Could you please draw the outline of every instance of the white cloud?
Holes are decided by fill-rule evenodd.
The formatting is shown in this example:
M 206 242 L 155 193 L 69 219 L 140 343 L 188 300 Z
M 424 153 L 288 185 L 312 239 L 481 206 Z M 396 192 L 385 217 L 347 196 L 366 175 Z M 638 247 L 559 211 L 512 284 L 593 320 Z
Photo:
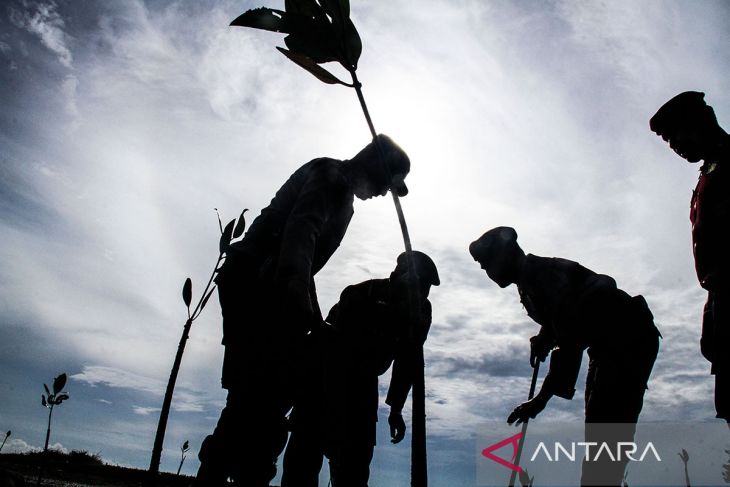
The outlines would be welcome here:
M 11 10 L 11 20 L 19 27 L 24 28 L 39 37 L 44 46 L 56 54 L 60 63 L 66 67 L 72 70 L 73 56 L 67 45 L 67 36 L 64 30 L 66 24 L 58 11 L 57 4 L 51 0 L 47 2 L 24 2 L 24 6 L 29 10 L 20 12 L 15 9 Z
M 128 371 L 105 366 L 84 366 L 82 372 L 70 376 L 71 379 L 86 383 L 91 386 L 104 386 L 115 388 L 129 389 L 148 393 L 161 398 L 166 388 L 166 383 L 157 379 L 141 375 Z M 194 391 L 178 384 L 175 390 L 174 402 L 172 404 L 173 409 L 182 412 L 200 412 L 204 410 L 204 406 L 209 400 L 199 391 Z M 133 406 L 136 414 L 147 414 L 160 408 Z
M 145 416 L 150 414 L 151 413 L 156 413 L 160 411 L 162 409 L 154 407 L 150 407 L 132 406 L 133 412 L 136 414 Z

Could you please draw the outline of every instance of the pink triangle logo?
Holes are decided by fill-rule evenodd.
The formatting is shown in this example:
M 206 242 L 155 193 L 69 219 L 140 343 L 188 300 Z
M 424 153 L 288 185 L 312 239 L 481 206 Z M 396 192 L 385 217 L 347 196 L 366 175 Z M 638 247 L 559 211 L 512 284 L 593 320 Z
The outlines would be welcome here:
M 483 456 L 501 465 L 519 473 L 523 473 L 523 469 L 513 463 L 516 457 L 519 445 L 519 441 L 523 435 L 521 432 L 510 437 L 500 441 L 486 448 L 482 452 Z M 508 461 L 491 453 L 509 444 L 511 444 L 513 449 L 512 455 L 510 461 Z

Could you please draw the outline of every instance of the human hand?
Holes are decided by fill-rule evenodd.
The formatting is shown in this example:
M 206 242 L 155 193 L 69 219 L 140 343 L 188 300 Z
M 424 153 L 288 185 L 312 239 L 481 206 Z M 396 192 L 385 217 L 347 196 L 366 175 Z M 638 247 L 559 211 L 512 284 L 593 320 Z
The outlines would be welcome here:
M 399 412 L 395 412 L 391 410 L 388 418 L 388 422 L 390 427 L 391 441 L 394 445 L 400 442 L 404 439 L 406 430 L 406 426 L 401 413 Z
M 539 362 L 544 362 L 549 354 L 552 348 L 549 342 L 538 335 L 537 335 L 530 338 L 530 364 L 532 368 L 535 368 Z
M 514 422 L 516 426 L 525 422 L 529 419 L 535 418 L 545 407 L 548 401 L 542 399 L 539 395 L 516 407 L 508 417 L 507 421 L 511 426 Z

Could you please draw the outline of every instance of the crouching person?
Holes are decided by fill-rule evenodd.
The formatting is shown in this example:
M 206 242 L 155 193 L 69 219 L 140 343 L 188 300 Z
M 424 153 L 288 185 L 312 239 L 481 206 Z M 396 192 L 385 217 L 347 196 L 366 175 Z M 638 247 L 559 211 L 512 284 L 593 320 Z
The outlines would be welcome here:
M 326 319 L 327 325 L 309 335 L 308 355 L 302 360 L 300 387 L 291 416 L 292 432 L 285 454 L 282 487 L 312 487 L 318 485 L 318 478 L 324 455 L 329 459 L 332 487 L 367 487 L 375 442 L 379 398 L 377 378 L 393 366 L 386 402 L 390 407 L 389 422 L 392 443 L 399 443 L 405 436 L 406 426 L 401 412 L 413 382 L 415 356 L 415 347 L 423 345 L 431 323 L 431 304 L 427 298 L 431 287 L 440 283 L 436 266 L 426 254 L 413 250 L 412 255 L 416 276 L 411 276 L 407 253 L 398 256 L 396 267 L 389 278 L 369 280 L 346 288 Z

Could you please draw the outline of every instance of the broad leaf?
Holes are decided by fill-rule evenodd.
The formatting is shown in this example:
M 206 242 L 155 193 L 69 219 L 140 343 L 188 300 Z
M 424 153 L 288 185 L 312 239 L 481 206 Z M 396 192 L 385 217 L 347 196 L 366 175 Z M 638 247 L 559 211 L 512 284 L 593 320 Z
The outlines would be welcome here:
M 335 61 L 341 61 L 340 43 L 337 37 L 330 32 L 331 28 L 328 24 L 323 24 L 319 27 L 303 33 L 294 33 L 286 36 L 284 40 L 286 45 L 291 51 L 308 56 L 318 64 Z
M 224 253 L 228 250 L 230 243 L 235 222 L 235 219 L 229 222 L 226 226 L 221 236 L 219 243 L 219 250 L 222 255 Z
M 42 405 L 45 407 L 49 406 L 47 404 L 47 403 L 45 395 L 42 395 Z
M 309 72 L 322 82 L 329 84 L 341 84 L 347 86 L 351 86 L 351 85 L 342 81 L 325 69 L 320 66 L 313 60 L 305 55 L 290 51 L 280 47 L 276 48 L 292 61 Z
M 189 442 L 190 441 L 186 440 L 183 445 L 183 447 L 182 445 L 183 450 L 187 451 L 189 448 Z
M 262 7 L 255 9 L 249 10 L 244 13 L 232 21 L 230 25 L 235 26 L 249 27 L 271 31 L 289 33 L 290 28 L 286 18 L 286 13 L 280 10 Z
M 66 383 L 67 379 L 65 372 L 54 379 L 53 388 L 54 394 L 57 394 L 62 390 Z
M 244 215 L 248 209 L 244 209 L 240 215 L 237 223 L 233 232 L 232 237 L 234 239 L 240 237 L 243 233 L 246 227 L 246 223 Z
M 11 430 L 8 430 L 6 433 L 6 437 L 12 436 L 11 435 Z
M 349 18 L 345 21 L 345 25 L 343 31 L 343 38 L 345 49 L 344 57 L 347 64 L 344 68 L 349 69 L 356 69 L 360 57 L 362 52 L 362 44 L 360 36 L 351 20 Z
M 50 391 L 47 385 L 44 383 L 43 385 L 45 390 L 48 395 L 50 395 Z
M 325 13 L 315 0 L 285 0 L 285 9 L 287 13 L 293 14 L 297 14 L 313 18 L 317 17 L 321 18 Z
M 349 0 L 320 0 L 321 5 L 327 13 L 332 19 L 333 24 L 341 28 L 344 24 L 344 21 L 349 18 L 350 13 L 349 8 Z
M 191 303 L 192 297 L 192 280 L 188 277 L 185 282 L 183 287 L 182 294 L 185 305 L 189 308 Z
M 69 399 L 69 395 L 65 393 L 63 393 L 56 397 L 55 402 L 56 405 L 58 405 L 62 403 L 65 400 Z

